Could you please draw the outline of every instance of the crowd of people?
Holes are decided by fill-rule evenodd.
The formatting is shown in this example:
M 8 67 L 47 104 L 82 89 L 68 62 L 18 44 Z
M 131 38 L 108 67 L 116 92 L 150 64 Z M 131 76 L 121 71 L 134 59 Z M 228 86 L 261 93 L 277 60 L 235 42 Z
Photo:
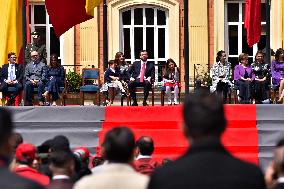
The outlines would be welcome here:
M 221 137 L 226 128 L 227 123 L 224 113 L 223 99 L 215 94 L 209 94 L 201 90 L 188 96 L 183 107 L 183 116 L 184 122 L 183 131 L 190 144 L 189 148 L 185 154 L 175 160 L 165 159 L 162 163 L 153 160 L 154 140 L 148 136 L 141 136 L 136 142 L 134 134 L 129 128 L 121 126 L 115 127 L 107 132 L 101 147 L 101 153 L 94 158 L 90 158 L 90 153 L 87 147 L 78 147 L 71 150 L 68 138 L 62 135 L 47 140 L 37 147 L 25 141 L 19 133 L 14 133 L 10 110 L 0 107 L 0 187 L 7 189 L 65 189 L 114 188 L 118 189 L 129 188 L 153 189 L 158 188 L 207 188 L 238 189 L 242 188 L 257 189 L 283 189 L 284 145 L 283 139 L 278 143 L 274 151 L 274 157 L 265 175 L 256 165 L 245 162 L 231 155 L 222 144 Z
M 280 48 L 275 52 L 275 57 L 272 61 L 271 65 L 264 61 L 265 55 L 262 51 L 258 51 L 255 55 L 254 62 L 250 63 L 248 61 L 249 56 L 245 53 L 241 53 L 239 56 L 239 63 L 232 70 L 232 66 L 230 62 L 226 61 L 226 55 L 225 51 L 219 51 L 216 57 L 216 61 L 211 68 L 210 73 L 212 80 L 211 92 L 215 92 L 223 96 L 224 103 L 226 103 L 228 92 L 231 88 L 237 90 L 239 101 L 241 103 L 247 104 L 252 103 L 260 104 L 265 103 L 270 103 L 269 94 L 270 86 L 273 86 L 274 89 L 279 89 L 279 93 L 277 101 L 279 103 L 283 103 L 284 91 L 284 80 L 283 82 L 284 74 L 284 50 Z

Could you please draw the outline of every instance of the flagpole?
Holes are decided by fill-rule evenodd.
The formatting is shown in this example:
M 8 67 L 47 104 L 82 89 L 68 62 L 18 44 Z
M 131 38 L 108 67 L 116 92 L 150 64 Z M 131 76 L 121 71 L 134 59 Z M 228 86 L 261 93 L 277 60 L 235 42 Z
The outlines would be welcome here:
M 271 55 L 270 38 L 270 0 L 265 0 L 266 12 L 266 42 L 265 53 L 266 51 L 265 56 L 265 58 L 266 64 L 267 62 L 270 66 L 271 60 Z
M 184 76 L 185 84 L 185 94 L 189 94 L 189 40 L 188 23 L 188 0 L 184 0 L 184 61 L 185 77 Z
M 103 64 L 104 72 L 108 66 L 108 46 L 107 29 L 107 7 L 106 0 L 103 0 Z
M 24 66 L 25 54 L 25 49 L 27 41 L 26 35 L 27 36 L 26 30 L 27 26 L 26 21 L 26 0 L 22 0 L 22 29 L 23 41 L 23 45 L 22 49 L 23 53 L 23 62 L 22 62 Z

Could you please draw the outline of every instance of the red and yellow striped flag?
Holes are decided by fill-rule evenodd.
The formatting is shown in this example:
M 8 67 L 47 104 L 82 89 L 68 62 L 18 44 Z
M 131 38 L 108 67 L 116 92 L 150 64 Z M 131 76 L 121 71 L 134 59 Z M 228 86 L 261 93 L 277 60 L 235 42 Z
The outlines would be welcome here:
M 23 5 L 22 0 L 1 0 L 0 7 L 0 14 L 1 18 L 0 27 L 0 66 L 1 66 L 6 63 L 7 63 L 8 59 L 7 57 L 8 53 L 12 51 L 18 54 L 19 56 L 23 43 L 22 21 L 22 7 Z
M 86 6 L 85 4 L 86 13 L 89 15 L 94 16 L 94 8 L 99 6 L 101 2 L 101 0 L 86 0 Z

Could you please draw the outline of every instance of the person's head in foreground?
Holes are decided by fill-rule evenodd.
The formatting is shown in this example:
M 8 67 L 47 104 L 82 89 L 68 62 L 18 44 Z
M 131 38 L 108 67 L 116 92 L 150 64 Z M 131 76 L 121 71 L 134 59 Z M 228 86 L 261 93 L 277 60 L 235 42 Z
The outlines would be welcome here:
M 133 160 L 133 156 L 135 147 L 135 140 L 134 135 L 130 129 L 126 127 L 117 127 L 107 132 L 104 141 L 102 145 L 104 157 L 110 162 L 117 163 L 129 163 Z
M 188 139 L 192 142 L 199 140 L 210 138 L 220 138 L 221 134 L 224 132 L 227 122 L 224 114 L 224 110 L 223 103 L 221 98 L 215 94 L 208 94 L 208 92 L 204 90 L 199 90 L 198 92 L 190 94 L 186 97 L 183 109 L 184 123 L 184 132 Z

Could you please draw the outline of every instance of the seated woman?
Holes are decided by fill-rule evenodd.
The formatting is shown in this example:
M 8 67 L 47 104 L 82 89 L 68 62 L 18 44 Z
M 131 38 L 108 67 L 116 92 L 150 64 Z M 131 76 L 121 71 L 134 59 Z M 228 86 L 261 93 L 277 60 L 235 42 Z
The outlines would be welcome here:
M 59 98 L 60 86 L 64 86 L 64 79 L 65 75 L 64 74 L 64 70 L 63 66 L 61 66 L 59 62 L 58 57 L 56 54 L 52 54 L 50 58 L 50 64 L 47 70 L 46 76 L 48 81 L 45 88 L 45 93 L 43 93 L 43 95 L 46 99 L 49 94 L 53 95 L 52 96 L 52 105 L 55 106 L 56 106 L 56 102 Z
M 241 53 L 239 56 L 239 60 L 240 64 L 236 65 L 234 69 L 234 79 L 236 84 L 239 88 L 239 96 L 241 99 L 241 103 L 248 104 L 252 98 L 252 82 L 255 78 L 255 76 L 253 72 L 251 67 L 248 64 L 248 54 L 244 53 Z
M 226 55 L 225 51 L 222 50 L 218 52 L 216 57 L 216 61 L 213 65 L 210 71 L 210 75 L 212 79 L 212 85 L 210 88 L 211 93 L 216 91 L 219 94 L 223 95 L 223 102 L 226 103 L 227 97 L 228 92 L 231 85 L 232 85 L 231 80 L 230 82 L 232 72 L 231 67 L 231 63 L 226 61 Z
M 119 69 L 119 79 L 121 82 L 125 91 L 127 92 L 128 90 L 128 84 L 130 77 L 128 72 L 129 66 L 129 65 L 125 60 L 124 54 L 121 52 L 117 52 L 115 56 L 114 64 L 115 62 L 117 69 L 118 71 Z
M 283 81 L 284 75 L 284 50 L 281 48 L 277 50 L 275 56 L 275 60 L 272 61 L 271 65 L 272 81 L 273 85 L 279 86 L 279 98 L 277 102 L 280 103 L 283 101 L 284 93 L 283 88 L 284 90 L 284 79 Z
M 116 66 L 116 63 L 115 65 L 114 60 L 111 60 L 107 63 L 109 64 L 109 68 L 105 71 L 104 78 L 105 82 L 103 86 L 102 87 L 101 92 L 103 92 L 108 91 L 109 87 L 119 88 L 119 91 L 120 89 L 122 95 L 126 95 L 126 92 L 124 88 L 123 87 L 122 83 L 119 78 L 120 72 Z M 106 100 L 105 105 L 109 105 L 107 101 Z
M 255 74 L 255 79 L 253 82 L 253 94 L 256 104 L 261 104 L 265 101 L 268 101 L 268 84 L 269 70 L 269 66 L 268 64 L 264 62 L 264 55 L 262 51 L 257 51 L 256 55 L 255 56 L 255 62 L 251 64 L 252 69 L 254 74 Z
M 166 65 L 163 71 L 163 78 L 164 86 L 166 87 L 166 91 L 165 92 L 167 96 L 168 100 L 168 105 L 170 105 L 173 103 L 174 105 L 178 104 L 177 98 L 178 98 L 180 83 L 180 71 L 173 59 L 172 60 L 171 58 L 167 60 Z M 174 95 L 172 97 L 171 91 L 174 91 Z

